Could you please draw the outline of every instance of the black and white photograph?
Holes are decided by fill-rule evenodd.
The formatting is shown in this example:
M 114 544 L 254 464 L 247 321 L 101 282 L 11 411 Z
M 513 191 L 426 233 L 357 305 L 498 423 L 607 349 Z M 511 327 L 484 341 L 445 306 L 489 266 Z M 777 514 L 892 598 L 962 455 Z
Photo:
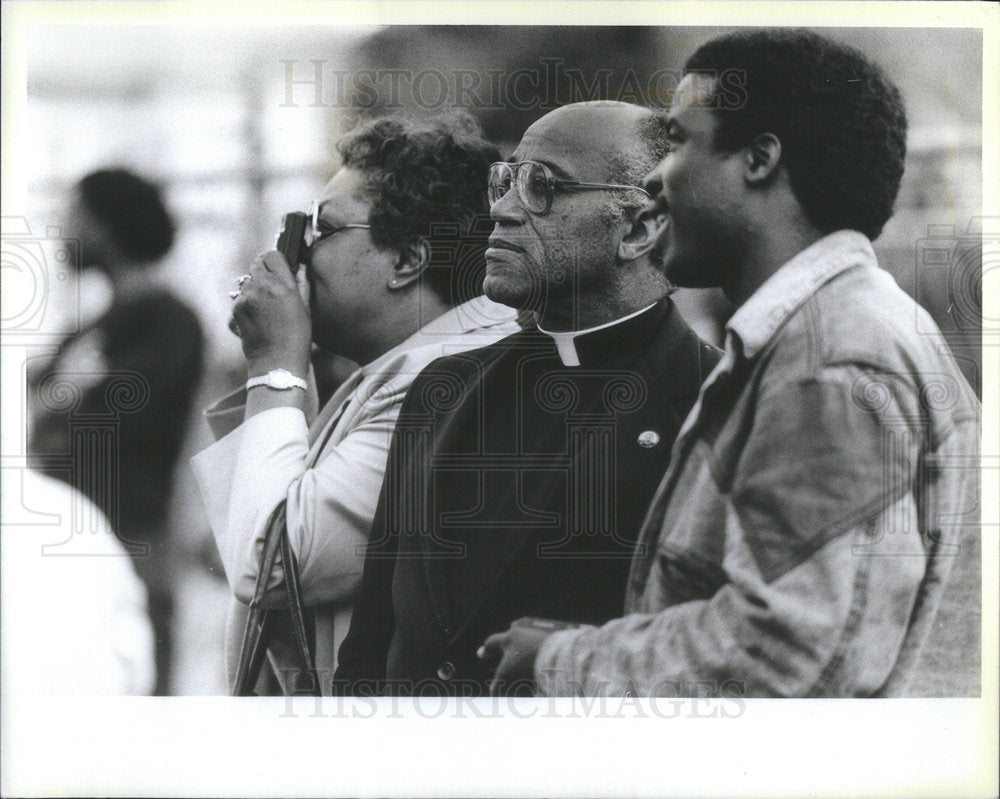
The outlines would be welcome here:
M 700 2 L 38 2 L 10 0 L 3 8 L 2 503 L 0 601 L 0 793 L 4 796 L 744 796 L 988 796 L 997 794 L 1000 298 L 1000 4 L 965 2 Z

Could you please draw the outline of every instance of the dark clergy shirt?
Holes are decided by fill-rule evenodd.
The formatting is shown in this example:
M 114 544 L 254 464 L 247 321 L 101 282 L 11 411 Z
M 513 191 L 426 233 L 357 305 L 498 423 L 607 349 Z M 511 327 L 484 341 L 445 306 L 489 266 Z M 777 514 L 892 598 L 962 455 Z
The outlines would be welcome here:
M 477 660 L 476 651 L 488 635 L 507 629 L 512 621 L 524 616 L 597 624 L 622 614 L 627 575 L 638 529 L 670 458 L 672 444 L 705 379 L 718 360 L 719 352 L 696 337 L 668 298 L 644 312 L 573 339 L 580 365 L 566 367 L 552 338 L 537 330 L 522 331 L 491 346 L 434 361 L 413 382 L 398 420 L 367 553 L 361 597 L 340 655 L 340 688 L 357 693 L 382 692 L 388 677 L 391 690 L 409 693 L 428 680 L 444 693 L 483 694 L 493 669 Z

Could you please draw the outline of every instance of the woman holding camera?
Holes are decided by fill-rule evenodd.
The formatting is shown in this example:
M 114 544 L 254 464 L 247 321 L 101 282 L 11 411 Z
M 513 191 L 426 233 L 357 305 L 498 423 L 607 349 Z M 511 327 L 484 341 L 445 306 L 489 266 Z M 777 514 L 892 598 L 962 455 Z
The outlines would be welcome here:
M 241 339 L 249 376 L 243 405 L 224 404 L 239 425 L 193 460 L 227 576 L 238 603 L 231 614 L 227 658 L 233 676 L 237 637 L 256 583 L 268 523 L 283 515 L 286 534 L 298 566 L 302 601 L 311 611 L 309 623 L 323 694 L 329 693 L 338 647 L 348 628 L 354 597 L 361 580 L 365 547 L 385 469 L 390 440 L 404 394 L 419 370 L 441 355 L 483 346 L 517 331 L 514 311 L 480 297 L 488 221 L 484 187 L 488 166 L 499 157 L 497 150 L 483 139 L 472 117 L 461 115 L 421 124 L 388 117 L 363 124 L 338 143 L 342 166 L 327 185 L 306 227 L 304 265 L 296 274 L 280 251 L 258 256 L 234 293 L 233 324 Z M 362 365 L 336 391 L 314 420 L 309 418 L 308 366 L 312 343 Z M 287 604 L 284 576 L 279 562 L 270 577 L 263 603 L 279 607 Z

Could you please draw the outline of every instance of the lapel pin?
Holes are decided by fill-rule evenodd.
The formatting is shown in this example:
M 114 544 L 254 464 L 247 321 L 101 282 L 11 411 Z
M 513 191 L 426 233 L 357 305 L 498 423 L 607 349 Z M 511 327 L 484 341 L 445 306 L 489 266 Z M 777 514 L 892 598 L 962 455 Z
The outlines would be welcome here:
M 656 446 L 660 442 L 660 437 L 658 433 L 651 430 L 647 430 L 638 435 L 637 441 L 640 446 L 644 448 L 651 448 Z

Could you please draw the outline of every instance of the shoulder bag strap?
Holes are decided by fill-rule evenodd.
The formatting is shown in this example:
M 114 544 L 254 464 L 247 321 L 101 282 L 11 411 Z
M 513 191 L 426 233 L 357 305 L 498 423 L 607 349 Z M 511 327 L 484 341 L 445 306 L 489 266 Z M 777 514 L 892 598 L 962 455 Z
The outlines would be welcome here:
M 293 632 L 301 661 L 311 678 L 313 695 L 320 695 L 319 680 L 315 670 L 306 627 L 304 606 L 302 602 L 296 561 L 290 547 L 286 530 L 286 504 L 283 500 L 271 514 L 266 527 L 263 552 L 243 636 L 237 670 L 232 690 L 232 696 L 254 696 L 253 690 L 259 677 L 274 624 L 275 612 L 262 607 L 264 596 L 279 555 L 281 555 Z

